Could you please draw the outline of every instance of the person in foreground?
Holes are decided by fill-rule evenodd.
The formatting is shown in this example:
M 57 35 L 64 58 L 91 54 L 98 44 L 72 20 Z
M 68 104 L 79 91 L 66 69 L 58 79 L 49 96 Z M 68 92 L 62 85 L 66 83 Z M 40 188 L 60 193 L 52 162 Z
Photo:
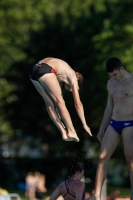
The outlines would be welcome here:
M 30 78 L 35 87 L 40 94 L 44 100 L 46 104 L 48 113 L 50 117 L 60 131 L 62 135 L 62 139 L 66 141 L 74 141 L 79 142 L 79 139 L 77 135 L 73 125 L 68 111 L 66 107 L 65 102 L 62 95 L 62 85 L 64 85 L 65 89 L 66 89 L 72 92 L 74 100 L 75 107 L 78 115 L 86 132 L 87 132 L 92 136 L 90 129 L 87 124 L 85 119 L 83 106 L 80 99 L 79 93 L 79 89 L 83 82 L 83 78 L 81 74 L 77 72 L 76 72 L 64 61 L 60 59 L 56 58 L 49 57 L 43 59 L 31 67 L 29 72 Z
M 95 194 L 88 199 L 91 200 L 95 200 L 93 199 L 100 200 L 101 198 L 101 190 L 105 179 L 107 175 L 107 166 L 110 158 L 119 143 L 122 137 L 123 142 L 124 152 L 128 166 L 130 171 L 131 191 L 131 199 L 133 200 L 133 75 L 125 70 L 120 60 L 115 57 L 111 57 L 113 58 L 108 59 L 106 63 L 106 70 L 110 77 L 111 77 L 108 81 L 107 85 L 108 93 L 108 99 L 107 104 L 97 137 L 101 143 L 101 147 L 98 164 L 97 168 L 95 188 Z
M 69 167 L 68 174 L 68 179 L 60 184 L 60 185 L 56 187 L 56 188 L 51 195 L 49 200 L 55 200 L 59 197 L 61 196 L 65 199 L 63 200 L 84 200 L 85 196 L 85 194 L 84 190 L 85 186 L 83 182 L 80 180 L 83 178 L 84 172 L 83 166 L 80 164 L 75 162 Z

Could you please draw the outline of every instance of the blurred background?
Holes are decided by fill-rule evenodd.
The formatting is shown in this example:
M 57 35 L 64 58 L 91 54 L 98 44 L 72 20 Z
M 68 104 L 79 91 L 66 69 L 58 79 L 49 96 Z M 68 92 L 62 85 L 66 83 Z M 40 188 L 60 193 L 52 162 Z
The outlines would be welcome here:
M 48 195 L 60 182 L 66 178 L 67 166 L 69 162 L 73 159 L 77 160 L 83 163 L 85 167 L 85 178 L 89 178 L 86 182 L 86 191 L 93 190 L 95 181 L 95 175 L 100 147 L 100 144 L 96 137 L 103 115 L 107 99 L 107 95 L 106 84 L 109 77 L 105 71 L 105 63 L 108 58 L 115 56 L 121 59 L 125 68 L 132 73 L 133 71 L 133 5 L 132 0 L 63 0 L 25 0 L 21 1 L 17 0 L 1 0 L 0 3 L 0 186 L 10 192 L 14 192 L 21 193 L 21 198 L 28 198 L 25 194 L 25 186 L 27 174 L 38 172 L 45 175 L 46 193 Z M 81 100 L 84 106 L 85 114 L 87 122 L 91 129 L 94 137 L 90 137 L 84 130 L 75 110 L 72 94 L 66 91 L 63 91 L 64 98 L 75 128 L 80 139 L 80 143 L 68 142 L 63 141 L 58 130 L 49 117 L 43 99 L 35 89 L 29 78 L 29 69 L 31 65 L 48 56 L 55 57 L 65 60 L 73 69 L 82 73 L 84 78 L 83 88 L 80 92 Z M 117 189 L 121 196 L 129 197 L 130 193 L 130 184 L 128 168 L 124 156 L 122 142 L 120 144 L 111 158 L 109 165 L 107 181 L 107 194 L 109 195 Z

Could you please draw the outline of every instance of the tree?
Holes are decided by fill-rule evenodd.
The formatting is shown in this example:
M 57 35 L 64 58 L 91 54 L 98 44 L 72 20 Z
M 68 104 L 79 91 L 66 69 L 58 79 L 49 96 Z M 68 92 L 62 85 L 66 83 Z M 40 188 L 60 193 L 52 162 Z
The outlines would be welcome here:
M 133 30 L 132 25 L 132 3 L 130 0 L 121 2 L 118 0 L 112 2 L 104 0 L 90 1 L 85 0 L 81 5 L 81 0 L 70 1 L 70 0 L 62 2 L 58 0 L 54 1 L 43 0 L 39 1 L 33 0 L 26 1 L 8 0 L 7 1 L 1 0 L 0 5 L 1 22 L 0 43 L 1 48 L 0 51 L 1 55 L 0 66 L 0 87 L 1 91 L 0 95 L 1 99 L 0 104 L 1 109 L 0 120 L 2 125 L 0 131 L 14 139 L 17 130 L 21 130 L 23 134 L 30 134 L 40 138 L 40 140 L 50 144 L 54 141 L 56 145 L 50 146 L 52 154 L 57 149 L 63 148 L 67 155 L 71 155 L 71 151 L 67 149 L 73 144 L 64 143 L 61 139 L 59 132 L 48 116 L 43 100 L 34 88 L 29 79 L 28 74 L 29 67 L 36 62 L 44 57 L 50 56 L 62 58 L 66 61 L 76 70 L 80 71 L 84 77 L 84 86 L 80 93 L 81 99 L 83 103 L 88 124 L 92 130 L 94 137 L 90 138 L 84 131 L 75 111 L 72 97 L 70 93 L 64 91 L 64 96 L 68 108 L 72 117 L 73 122 L 81 141 L 89 140 L 91 143 L 96 144 L 94 148 L 99 149 L 96 138 L 97 131 L 101 122 L 103 111 L 105 107 L 107 98 L 106 85 L 108 77 L 104 69 L 106 59 L 114 55 L 121 58 L 125 64 L 129 66 L 128 69 L 132 70 L 132 42 L 133 38 L 132 34 Z M 84 142 L 74 145 L 79 154 L 85 153 L 82 149 Z M 7 139 L 3 136 L 3 140 Z M 123 20 L 120 19 L 123 15 Z

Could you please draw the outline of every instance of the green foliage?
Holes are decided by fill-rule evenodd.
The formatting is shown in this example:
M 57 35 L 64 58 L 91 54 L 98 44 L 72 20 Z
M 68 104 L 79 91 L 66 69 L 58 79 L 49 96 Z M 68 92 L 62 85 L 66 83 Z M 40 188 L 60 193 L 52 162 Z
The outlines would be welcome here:
M 0 16 L 1 20 L 0 39 L 0 53 L 1 57 L 0 62 L 0 118 L 1 125 L 0 132 L 10 137 L 14 138 L 17 130 L 22 130 L 23 134 L 30 134 L 40 138 L 43 141 L 50 143 L 61 139 L 59 132 L 51 121 L 47 113 L 43 100 L 34 88 L 29 79 L 28 72 L 31 65 L 43 58 L 49 56 L 57 57 L 65 60 L 76 70 L 81 72 L 84 77 L 84 86 L 80 93 L 84 108 L 87 121 L 95 137 L 101 121 L 107 98 L 106 84 L 108 77 L 104 69 L 106 60 L 112 56 L 116 56 L 121 59 L 128 70 L 133 71 L 132 63 L 133 59 L 132 55 L 133 53 L 133 13 L 132 15 L 133 5 L 131 0 L 125 1 L 115 0 L 111 1 L 99 0 L 85 0 L 82 4 L 80 0 L 69 1 L 71 0 L 64 1 L 56 0 L 52 1 L 44 0 L 37 1 L 37 0 L 22 1 L 14 0 L 0 0 Z M 86 139 L 92 141 L 93 144 L 97 142 L 96 138 L 91 139 L 84 131 L 75 110 L 73 100 L 71 95 L 64 91 L 64 97 L 73 122 L 78 134 L 82 142 Z M 83 144 L 83 143 L 74 148 L 82 150 Z M 64 148 L 69 144 L 61 141 Z M 50 147 L 53 153 L 55 148 Z M 1 140 L 7 140 L 5 138 Z

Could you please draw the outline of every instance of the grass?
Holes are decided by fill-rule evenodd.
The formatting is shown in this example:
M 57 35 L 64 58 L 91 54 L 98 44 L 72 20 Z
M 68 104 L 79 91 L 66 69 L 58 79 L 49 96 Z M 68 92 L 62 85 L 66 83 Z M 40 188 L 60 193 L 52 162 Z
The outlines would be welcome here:
M 126 197 L 130 197 L 130 195 L 131 189 L 129 188 L 121 187 L 111 186 L 107 186 L 107 195 L 109 195 L 115 191 L 119 191 L 120 193 L 119 192 L 119 197 L 124 197 L 122 198 Z

